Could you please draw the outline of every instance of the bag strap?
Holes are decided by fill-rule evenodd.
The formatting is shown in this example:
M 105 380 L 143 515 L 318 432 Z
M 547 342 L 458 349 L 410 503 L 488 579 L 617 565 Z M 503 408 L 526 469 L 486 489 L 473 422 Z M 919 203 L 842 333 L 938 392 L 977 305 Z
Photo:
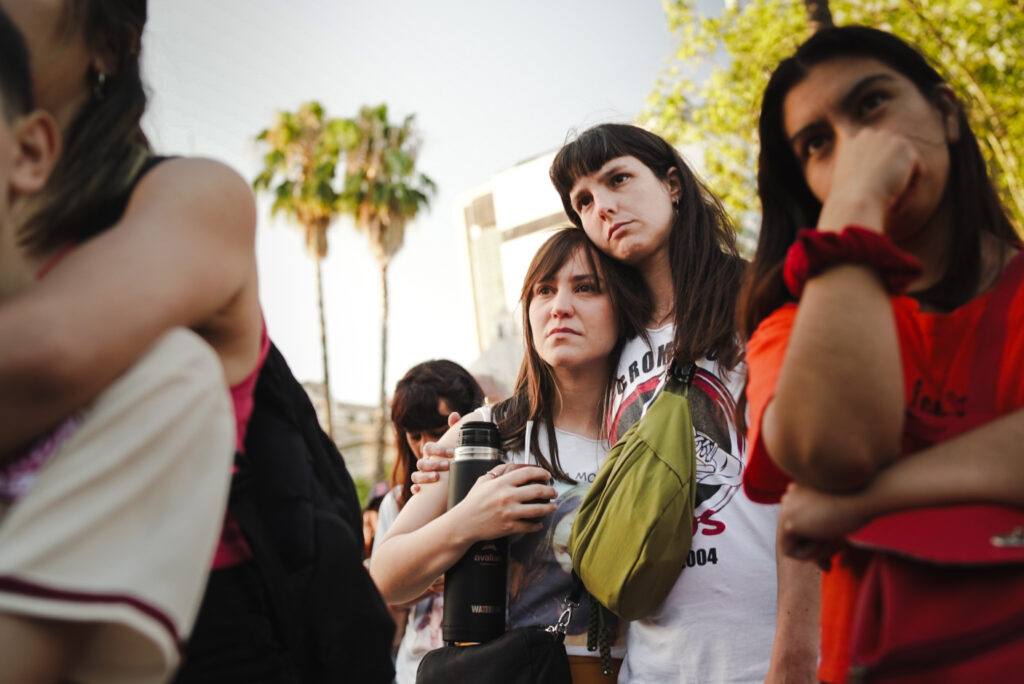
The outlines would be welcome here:
M 1001 364 L 1009 310 L 1016 294 L 1024 281 L 1024 250 L 1020 250 L 1007 265 L 990 295 L 978 326 L 978 341 L 973 360 L 966 409 L 968 414 L 994 415 L 996 398 L 996 382 Z
M 570 590 L 563 603 L 563 608 L 556 623 L 547 627 L 546 631 L 558 633 L 564 636 L 572 616 L 573 611 L 579 606 L 582 595 L 585 590 L 584 586 L 574 569 L 571 574 L 572 585 Z
M 666 380 L 665 391 L 669 391 L 674 394 L 685 396 L 687 390 L 692 383 L 696 373 L 696 365 L 693 361 L 682 363 L 678 362 L 673 358 L 666 372 Z

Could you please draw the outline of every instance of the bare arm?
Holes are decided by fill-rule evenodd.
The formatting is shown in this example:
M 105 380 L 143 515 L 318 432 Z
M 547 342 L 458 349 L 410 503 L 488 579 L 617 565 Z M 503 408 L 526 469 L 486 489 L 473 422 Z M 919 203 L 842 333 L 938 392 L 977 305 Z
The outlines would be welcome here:
M 887 294 L 875 275 L 862 266 L 839 266 L 810 281 L 803 294 L 773 399 L 765 410 L 762 422 L 762 437 L 768 452 L 781 469 L 798 481 L 823 490 L 847 490 L 861 487 L 877 469 L 897 455 L 904 403 L 899 345 L 892 310 Z
M 775 637 L 773 643 L 769 672 L 765 680 L 766 684 L 812 684 L 817 681 L 817 669 L 820 645 L 820 613 L 821 573 L 817 566 L 811 563 L 795 560 L 783 554 L 781 544 L 777 542 L 776 548 L 777 570 L 777 613 Z M 782 537 L 780 529 L 778 539 Z
M 94 625 L 90 623 L 61 622 L 0 613 L 0 641 L 4 654 L 0 659 L 0 682 L 31 682 L 39 684 L 57 683 L 63 681 L 72 661 L 94 629 Z
M 501 474 L 496 477 L 482 475 L 465 498 L 450 511 L 446 511 L 448 473 L 442 473 L 438 482 L 423 485 L 420 491 L 407 502 L 371 557 L 371 575 L 386 602 L 393 604 L 409 601 L 419 596 L 477 541 L 539 530 L 541 524 L 527 520 L 549 514 L 556 508 L 554 503 L 530 504 L 524 502 L 539 499 L 554 499 L 557 495 L 552 487 L 535 483 L 548 480 L 549 474 L 539 466 L 517 467 L 507 464 L 497 469 Z M 456 424 L 437 443 L 443 447 L 454 445 L 458 429 Z M 480 413 L 472 413 L 462 421 L 480 420 Z
M 194 328 L 219 354 L 229 383 L 242 379 L 251 369 L 258 355 L 260 329 L 254 254 L 255 211 L 252 196 L 244 180 L 226 166 L 208 160 L 176 159 L 159 164 L 140 181 L 119 224 L 73 251 L 41 281 L 0 307 L 0 454 L 12 451 L 89 401 L 142 354 L 165 331 L 177 325 Z
M 537 531 L 542 523 L 532 520 L 553 513 L 554 503 L 526 503 L 532 500 L 556 498 L 555 489 L 545 484 L 550 474 L 538 466 L 518 467 L 504 463 L 498 476 L 483 475 L 459 504 L 445 512 L 448 473 L 442 474 L 440 482 L 426 485 L 405 506 L 379 548 L 371 559 L 371 574 L 386 602 L 395 603 L 411 600 L 427 589 L 433 581 L 450 567 L 477 541 Z
M 837 266 L 810 280 L 803 293 L 773 399 L 762 419 L 762 437 L 770 455 L 782 469 L 800 483 L 826 491 L 850 491 L 864 486 L 876 470 L 897 456 L 902 426 L 904 403 L 899 342 L 890 302 L 879 276 L 869 267 L 851 264 Z M 837 155 L 832 181 L 819 218 L 818 231 L 839 231 L 852 224 L 882 233 L 903 195 L 911 185 L 919 162 L 907 140 L 889 132 L 865 129 Z
M 875 517 L 897 511 L 928 506 L 975 503 L 999 504 L 1024 508 L 1024 408 L 954 438 L 897 461 L 883 470 L 861 491 L 848 494 L 829 494 L 795 484 L 785 494 L 780 515 L 784 551 L 798 557 L 816 557 L 816 541 L 837 539 L 861 527 Z

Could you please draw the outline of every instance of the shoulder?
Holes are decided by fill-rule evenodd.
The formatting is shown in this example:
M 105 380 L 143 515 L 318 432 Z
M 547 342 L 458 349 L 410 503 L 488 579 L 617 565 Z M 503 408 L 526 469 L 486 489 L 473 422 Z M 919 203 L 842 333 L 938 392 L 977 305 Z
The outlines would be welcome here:
M 777 309 L 770 315 L 759 323 L 746 346 L 746 359 L 749 365 L 755 365 L 758 359 L 764 354 L 781 345 L 785 347 L 789 339 L 797 313 L 797 304 L 790 302 Z
M 129 201 L 125 216 L 158 212 L 170 212 L 171 217 L 179 216 L 190 220 L 183 228 L 199 219 L 202 224 L 216 224 L 226 230 L 233 230 L 251 237 L 255 228 L 255 201 L 247 182 L 235 170 L 218 161 L 202 158 L 173 158 L 156 165 L 139 182 Z
M 735 367 L 727 368 L 714 359 L 705 358 L 699 360 L 696 365 L 698 372 L 693 383 L 707 393 L 713 387 L 714 391 L 732 399 L 737 400 L 742 396 L 747 376 L 747 366 L 745 361 L 740 361 Z
M 643 359 L 646 355 L 650 354 L 656 366 L 663 366 L 667 363 L 674 332 L 674 325 L 670 323 L 656 329 L 646 331 L 647 339 L 642 336 L 633 337 L 626 341 L 620 354 L 619 365 L 620 373 L 634 363 Z
M 173 157 L 153 166 L 139 182 L 137 193 L 151 186 L 158 185 L 172 189 L 188 189 L 200 194 L 216 195 L 224 191 L 232 192 L 252 197 L 248 184 L 240 174 L 229 166 L 215 159 L 196 157 Z

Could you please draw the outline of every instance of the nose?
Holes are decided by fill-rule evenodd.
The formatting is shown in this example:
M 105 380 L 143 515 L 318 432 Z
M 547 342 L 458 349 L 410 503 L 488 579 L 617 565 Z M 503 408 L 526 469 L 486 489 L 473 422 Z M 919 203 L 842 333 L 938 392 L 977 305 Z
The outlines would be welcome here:
M 598 214 L 602 219 L 606 219 L 611 216 L 614 216 L 617 210 L 617 204 L 614 193 L 606 188 L 600 188 L 593 192 L 593 201 Z
M 572 294 L 565 288 L 560 288 L 551 301 L 551 314 L 553 318 L 565 318 L 573 315 Z

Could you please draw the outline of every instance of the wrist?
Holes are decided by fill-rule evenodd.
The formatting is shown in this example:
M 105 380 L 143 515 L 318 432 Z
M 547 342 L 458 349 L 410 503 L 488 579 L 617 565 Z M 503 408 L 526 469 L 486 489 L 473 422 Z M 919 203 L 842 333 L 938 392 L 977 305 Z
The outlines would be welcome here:
M 840 232 L 825 232 L 807 229 L 800 230 L 795 241 L 789 248 L 783 267 L 783 276 L 786 287 L 795 298 L 799 299 L 808 280 L 817 276 L 836 266 L 845 264 L 865 266 L 872 269 L 880 278 L 889 294 L 902 294 L 910 283 L 921 275 L 920 263 L 912 256 L 898 249 L 886 235 L 858 226 L 848 225 Z
M 848 198 L 840 197 L 827 200 L 822 207 L 817 224 L 817 231 L 840 233 L 848 226 L 854 225 L 882 235 L 885 221 L 886 208 L 878 203 L 864 198 L 866 193 L 859 193 Z
M 451 548 L 457 553 L 463 552 L 471 543 L 467 534 L 467 526 L 463 524 L 459 524 L 463 517 L 461 514 L 461 502 L 438 517 L 438 524 L 442 526 L 442 536 L 449 541 Z

